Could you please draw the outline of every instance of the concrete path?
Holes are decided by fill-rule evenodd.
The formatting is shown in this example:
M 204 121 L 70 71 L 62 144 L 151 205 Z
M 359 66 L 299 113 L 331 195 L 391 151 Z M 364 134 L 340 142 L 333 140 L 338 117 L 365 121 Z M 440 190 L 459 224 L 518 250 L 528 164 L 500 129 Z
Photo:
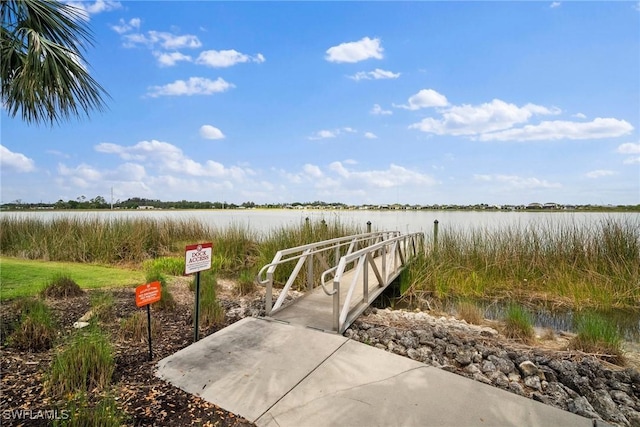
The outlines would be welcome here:
M 296 427 L 315 426 L 558 426 L 587 427 L 593 426 L 592 420 L 405 358 L 366 345 L 338 335 L 264 319 L 246 318 L 160 361 L 156 375 L 174 385 L 262 426 Z

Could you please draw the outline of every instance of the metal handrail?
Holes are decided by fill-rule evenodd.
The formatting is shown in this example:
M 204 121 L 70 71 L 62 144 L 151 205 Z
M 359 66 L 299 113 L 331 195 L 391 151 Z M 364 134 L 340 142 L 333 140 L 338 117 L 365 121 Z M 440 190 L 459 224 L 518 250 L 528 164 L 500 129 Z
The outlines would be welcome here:
M 265 307 L 267 316 L 280 308 L 288 292 L 295 281 L 306 260 L 311 260 L 308 264 L 308 285 L 310 289 L 314 287 L 313 280 L 313 255 L 333 250 L 335 251 L 337 263 L 341 247 L 349 245 L 347 255 L 352 253 L 357 244 L 366 241 L 370 244 L 399 236 L 400 231 L 384 231 L 380 232 L 371 232 L 336 238 L 278 251 L 271 262 L 261 268 L 256 279 L 259 284 L 266 286 Z M 272 303 L 273 276 L 277 266 L 297 260 L 296 265 L 274 305 Z M 327 290 L 324 283 L 325 272 L 322 276 L 321 285 L 327 295 L 332 296 L 333 292 Z
M 416 256 L 419 249 L 424 250 L 424 233 L 421 232 L 397 236 L 343 256 L 337 266 L 324 272 L 323 277 L 330 272 L 335 271 L 332 295 L 334 299 L 333 310 L 333 329 L 342 334 L 346 328 L 346 321 L 350 311 L 351 300 L 360 274 L 367 274 L 367 263 L 373 266 L 374 271 L 380 283 L 387 283 L 392 274 L 396 273 L 403 264 L 407 262 L 411 255 Z M 340 305 L 340 290 L 342 277 L 350 264 L 357 260 L 355 271 L 344 302 Z M 382 272 L 377 271 L 372 255 L 378 251 L 382 251 Z M 368 278 L 364 278 L 363 283 L 363 300 L 368 306 Z M 389 255 L 393 256 L 394 265 L 392 269 L 387 268 L 386 262 Z M 401 265 L 397 265 L 399 257 Z M 422 244 L 416 245 L 416 241 Z

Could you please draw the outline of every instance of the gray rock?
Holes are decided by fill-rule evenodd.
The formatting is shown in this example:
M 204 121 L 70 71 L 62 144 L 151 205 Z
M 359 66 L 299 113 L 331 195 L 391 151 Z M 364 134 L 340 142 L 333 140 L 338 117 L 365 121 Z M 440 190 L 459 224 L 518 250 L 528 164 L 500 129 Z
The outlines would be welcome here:
M 606 390 L 598 389 L 590 397 L 590 402 L 595 410 L 601 415 L 603 419 L 627 426 L 629 425 L 629 423 L 625 416 L 620 412 L 610 395 Z
M 628 394 L 623 391 L 619 390 L 611 390 L 610 395 L 615 402 L 621 405 L 632 407 L 636 406 L 634 401 Z
M 499 371 L 495 371 L 489 375 L 488 376 L 492 383 L 497 386 L 503 388 L 508 388 L 510 382 L 507 376 L 503 373 Z
M 519 364 L 518 367 L 524 378 L 536 375 L 537 376 L 539 371 L 538 367 L 532 362 L 528 360 Z
M 487 360 L 485 360 L 482 364 L 480 370 L 484 373 L 495 372 L 497 369 L 495 365 L 491 361 Z
M 540 378 L 537 376 L 527 376 L 529 377 L 525 377 L 524 382 L 527 387 L 540 391 L 542 390 Z
M 477 381 L 482 382 L 486 384 L 490 384 L 492 383 L 491 380 L 484 375 L 480 373 L 475 373 L 477 374 L 473 374 L 472 378 Z
M 505 374 L 509 374 L 511 372 L 515 370 L 515 364 L 510 360 L 506 358 L 506 351 L 504 356 L 489 355 L 488 360 L 494 363 L 497 369 Z
M 526 396 L 525 390 L 524 389 L 520 383 L 516 382 L 510 382 L 509 385 L 509 390 L 512 392 L 522 396 Z
M 628 421 L 630 426 L 633 427 L 640 427 L 640 412 L 630 407 L 626 406 L 622 406 L 619 411 L 625 416 Z
M 596 412 L 592 406 L 586 398 L 582 396 L 580 396 L 568 402 L 568 410 L 574 413 L 588 418 L 597 419 L 601 419 L 600 415 Z
M 407 350 L 407 356 L 413 360 L 416 360 L 421 361 L 420 356 L 420 352 L 414 348 L 410 348 L 408 349 Z
M 455 357 L 455 361 L 461 365 L 463 367 L 469 365 L 472 361 L 472 356 L 471 351 L 467 350 L 461 350 Z

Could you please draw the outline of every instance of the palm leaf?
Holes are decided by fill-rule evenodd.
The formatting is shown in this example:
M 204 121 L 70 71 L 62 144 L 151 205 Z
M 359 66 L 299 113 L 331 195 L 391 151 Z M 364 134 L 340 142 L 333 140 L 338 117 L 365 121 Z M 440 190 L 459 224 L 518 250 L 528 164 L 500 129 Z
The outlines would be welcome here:
M 50 0 L 3 0 L 0 7 L 0 14 L 2 21 L 0 36 L 0 54 L 1 60 L 0 72 L 2 101 L 9 115 L 13 117 L 19 114 L 26 123 L 55 123 L 88 114 L 90 110 L 104 110 L 103 96 L 109 96 L 96 80 L 92 78 L 84 64 L 83 52 L 86 46 L 91 46 L 93 41 L 81 10 L 69 5 Z

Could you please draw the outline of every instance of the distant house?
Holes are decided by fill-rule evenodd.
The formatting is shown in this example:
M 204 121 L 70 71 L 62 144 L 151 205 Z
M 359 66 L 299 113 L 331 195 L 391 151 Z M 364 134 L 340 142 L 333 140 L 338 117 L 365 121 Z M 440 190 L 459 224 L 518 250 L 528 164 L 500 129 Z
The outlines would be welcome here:
M 543 208 L 544 209 L 559 209 L 560 207 L 560 205 L 556 203 L 548 202 L 549 203 L 544 203 Z
M 538 203 L 531 203 L 527 205 L 526 209 L 542 209 L 542 204 Z
M 151 210 L 155 209 L 154 206 L 144 205 L 140 206 L 139 205 L 137 209 L 142 210 Z

